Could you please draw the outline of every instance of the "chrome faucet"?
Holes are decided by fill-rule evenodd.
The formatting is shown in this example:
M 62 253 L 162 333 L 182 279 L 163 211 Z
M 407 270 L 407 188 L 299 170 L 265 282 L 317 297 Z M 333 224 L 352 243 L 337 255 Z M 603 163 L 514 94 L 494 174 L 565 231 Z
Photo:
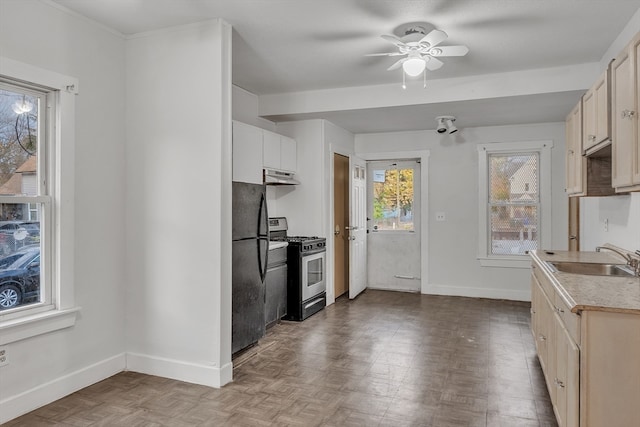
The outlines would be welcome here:
M 627 262 L 629 264 L 632 260 L 631 256 L 626 253 L 623 252 L 613 248 L 605 246 L 599 246 L 595 248 L 596 253 L 601 251 L 601 249 L 606 249 L 614 252 L 618 254 L 624 258 Z
M 603 249 L 609 250 L 616 253 L 621 256 L 625 259 L 628 266 L 632 268 L 636 276 L 640 276 L 640 260 L 637 258 L 635 258 L 628 254 L 614 248 L 605 246 L 599 246 L 595 248 L 596 252 L 600 252 L 602 248 Z M 640 250 L 635 253 L 640 256 Z

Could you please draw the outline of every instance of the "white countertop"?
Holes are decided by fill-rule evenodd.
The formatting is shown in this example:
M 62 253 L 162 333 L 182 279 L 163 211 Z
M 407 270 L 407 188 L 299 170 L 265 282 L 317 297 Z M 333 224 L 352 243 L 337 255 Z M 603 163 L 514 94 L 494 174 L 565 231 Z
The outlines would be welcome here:
M 269 250 L 272 250 L 288 246 L 288 242 L 278 241 L 270 241 L 269 244 Z

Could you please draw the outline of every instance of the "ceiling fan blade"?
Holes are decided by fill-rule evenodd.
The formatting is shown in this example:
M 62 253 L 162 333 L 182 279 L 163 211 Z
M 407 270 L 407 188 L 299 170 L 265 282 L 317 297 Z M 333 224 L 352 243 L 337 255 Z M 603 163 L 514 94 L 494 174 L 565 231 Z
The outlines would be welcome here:
M 421 43 L 424 42 L 428 43 L 430 47 L 436 46 L 443 41 L 447 39 L 448 35 L 443 31 L 435 29 L 431 31 L 420 40 Z
M 422 57 L 426 62 L 426 68 L 431 71 L 434 71 L 442 67 L 443 63 L 443 62 L 438 59 L 434 57 L 426 56 Z
M 365 54 L 365 56 L 398 56 L 403 55 L 402 53 L 398 52 L 391 52 L 387 53 L 381 53 Z
M 467 46 L 461 45 L 455 46 L 441 46 L 430 50 L 428 55 L 435 56 L 463 56 L 467 54 L 469 50 Z
M 381 36 L 384 40 L 388 41 L 397 46 L 405 46 L 405 43 L 401 40 L 395 36 L 391 35 L 383 35 Z
M 397 61 L 386 70 L 389 71 L 390 71 L 398 69 L 407 59 L 408 58 L 404 58 Z

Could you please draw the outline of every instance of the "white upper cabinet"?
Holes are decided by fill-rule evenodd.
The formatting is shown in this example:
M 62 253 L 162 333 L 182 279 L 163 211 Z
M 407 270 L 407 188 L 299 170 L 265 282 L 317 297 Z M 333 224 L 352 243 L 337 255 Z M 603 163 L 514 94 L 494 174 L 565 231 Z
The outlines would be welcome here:
M 297 166 L 297 145 L 294 139 L 254 126 L 233 120 L 233 181 L 261 184 L 263 183 L 263 168 L 295 173 Z
M 613 62 L 611 75 L 612 83 L 612 158 L 613 162 L 612 171 L 612 177 L 613 185 L 618 192 L 635 191 L 640 190 L 640 140 L 638 136 L 638 83 L 639 71 L 637 61 L 640 48 L 640 34 L 638 34 Z
M 295 140 L 291 138 L 285 136 L 281 136 L 280 143 L 281 153 L 280 151 L 281 169 L 283 170 L 292 172 L 296 172 L 297 168 L 297 145 Z
M 294 139 L 265 130 L 263 133 L 263 162 L 264 168 L 273 169 L 289 172 L 296 172 L 297 166 L 297 145 Z
M 259 184 L 263 183 L 262 169 L 263 167 L 262 147 L 263 143 L 263 133 L 262 129 L 241 122 L 233 121 L 233 181 Z
M 583 151 L 588 152 L 594 147 L 601 143 L 608 143 L 610 140 L 610 116 L 609 77 L 608 69 L 604 71 L 600 76 L 596 82 L 583 97 L 583 138 L 582 145 Z
M 280 169 L 280 160 L 281 146 L 280 135 L 273 132 L 263 131 L 263 166 L 266 168 Z
M 583 176 L 586 171 L 584 158 L 582 155 L 582 101 L 578 103 L 566 118 L 566 191 L 568 195 L 582 195 L 583 191 Z

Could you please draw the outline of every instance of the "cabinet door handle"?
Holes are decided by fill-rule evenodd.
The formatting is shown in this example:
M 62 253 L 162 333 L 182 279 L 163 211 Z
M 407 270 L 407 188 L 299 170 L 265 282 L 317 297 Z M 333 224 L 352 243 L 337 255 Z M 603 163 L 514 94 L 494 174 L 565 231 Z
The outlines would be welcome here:
M 556 378 L 554 380 L 554 384 L 558 387 L 563 388 L 565 387 L 564 382 L 559 380 L 560 379 Z
M 626 109 L 621 112 L 621 116 L 623 119 L 626 118 L 632 119 L 635 115 L 635 111 L 627 110 Z
M 572 155 L 574 154 L 574 150 L 568 150 L 568 153 Z
M 588 135 L 589 142 L 590 141 L 595 141 L 596 137 L 596 135 Z
M 556 308 L 556 311 L 559 313 L 564 313 L 564 310 L 561 308 Z
M 539 335 L 539 340 L 542 341 L 546 341 L 547 338 L 543 335 L 541 335 L 543 334 Z
M 569 240 L 575 240 L 578 238 L 574 235 L 570 235 L 572 236 L 569 236 Z

